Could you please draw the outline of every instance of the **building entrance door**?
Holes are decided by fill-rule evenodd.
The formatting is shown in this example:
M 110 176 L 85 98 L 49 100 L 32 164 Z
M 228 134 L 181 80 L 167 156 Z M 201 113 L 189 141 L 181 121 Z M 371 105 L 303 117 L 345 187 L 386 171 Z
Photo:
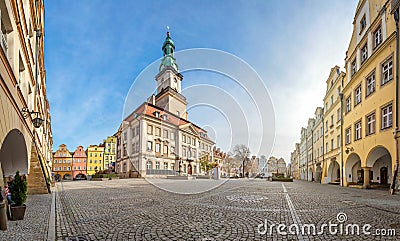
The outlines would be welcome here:
M 380 170 L 380 184 L 387 184 L 388 180 L 387 173 L 388 175 L 388 171 L 387 167 L 382 167 Z
M 187 172 L 190 176 L 192 173 L 192 167 L 190 163 L 187 167 Z

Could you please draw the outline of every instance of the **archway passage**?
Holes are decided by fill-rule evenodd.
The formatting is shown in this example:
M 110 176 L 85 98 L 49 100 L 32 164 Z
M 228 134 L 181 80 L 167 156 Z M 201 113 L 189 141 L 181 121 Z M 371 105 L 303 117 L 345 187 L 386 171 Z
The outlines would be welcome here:
M 345 170 L 345 175 L 348 186 L 349 185 L 363 184 L 363 177 L 364 172 L 362 168 L 361 167 L 361 159 L 358 154 L 354 153 L 353 153 L 351 154 L 350 154 L 346 161 Z
M 317 182 L 321 182 L 322 176 L 322 169 L 320 165 L 319 164 L 316 168 L 316 172 L 315 179 Z
M 340 182 L 340 166 L 336 159 L 331 159 L 328 169 L 328 173 L 327 177 L 328 183 L 335 183 L 339 184 Z
M 389 151 L 385 147 L 381 146 L 376 146 L 378 147 L 373 148 L 369 154 L 367 158 L 367 167 L 370 167 L 370 174 L 369 178 L 371 184 L 377 184 L 387 186 L 390 184 L 392 177 L 392 165 L 393 161 Z
M 7 135 L 1 147 L 0 152 L 0 159 L 1 167 L 3 171 L 3 175 L 6 176 L 15 175 L 16 171 L 18 171 L 22 174 L 28 174 L 28 156 L 26 144 L 23 134 L 17 129 L 12 129 Z

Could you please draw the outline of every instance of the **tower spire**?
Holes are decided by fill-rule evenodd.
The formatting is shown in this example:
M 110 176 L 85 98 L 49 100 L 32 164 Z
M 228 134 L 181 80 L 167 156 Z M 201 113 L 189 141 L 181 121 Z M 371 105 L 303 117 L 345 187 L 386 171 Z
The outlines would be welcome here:
M 178 71 L 178 67 L 176 63 L 176 59 L 174 58 L 174 54 L 175 46 L 173 41 L 171 37 L 170 38 L 169 26 L 167 26 L 167 29 L 166 38 L 164 42 L 162 47 L 163 55 L 164 56 L 162 60 L 162 62 L 160 66 L 159 71 L 160 73 L 164 68 L 168 67 L 168 66 L 173 68 L 177 71 Z

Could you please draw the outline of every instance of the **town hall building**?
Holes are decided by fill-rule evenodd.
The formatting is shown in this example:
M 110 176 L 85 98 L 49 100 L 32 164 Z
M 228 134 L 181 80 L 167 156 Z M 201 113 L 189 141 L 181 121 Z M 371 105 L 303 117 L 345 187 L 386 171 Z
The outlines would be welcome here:
M 157 84 L 157 93 L 149 97 L 147 101 L 142 104 L 124 119 L 116 135 L 117 139 L 117 150 L 116 171 L 120 177 L 140 177 L 175 175 L 179 174 L 184 175 L 193 175 L 201 173 L 200 160 L 212 159 L 212 154 L 214 143 L 207 135 L 207 131 L 188 120 L 187 106 L 187 102 L 181 91 L 181 84 L 183 77 L 179 72 L 174 54 L 175 46 L 168 31 L 167 35 L 162 47 L 164 57 L 159 68 L 159 72 L 155 77 Z

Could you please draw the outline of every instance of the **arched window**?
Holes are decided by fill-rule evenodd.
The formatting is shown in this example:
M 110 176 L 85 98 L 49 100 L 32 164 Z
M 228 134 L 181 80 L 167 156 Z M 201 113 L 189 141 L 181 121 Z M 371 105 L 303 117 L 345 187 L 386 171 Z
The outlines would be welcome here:
M 156 169 L 159 170 L 160 168 L 160 162 L 156 162 Z
M 147 161 L 147 165 L 146 163 L 147 169 L 152 169 L 152 162 L 151 161 Z

